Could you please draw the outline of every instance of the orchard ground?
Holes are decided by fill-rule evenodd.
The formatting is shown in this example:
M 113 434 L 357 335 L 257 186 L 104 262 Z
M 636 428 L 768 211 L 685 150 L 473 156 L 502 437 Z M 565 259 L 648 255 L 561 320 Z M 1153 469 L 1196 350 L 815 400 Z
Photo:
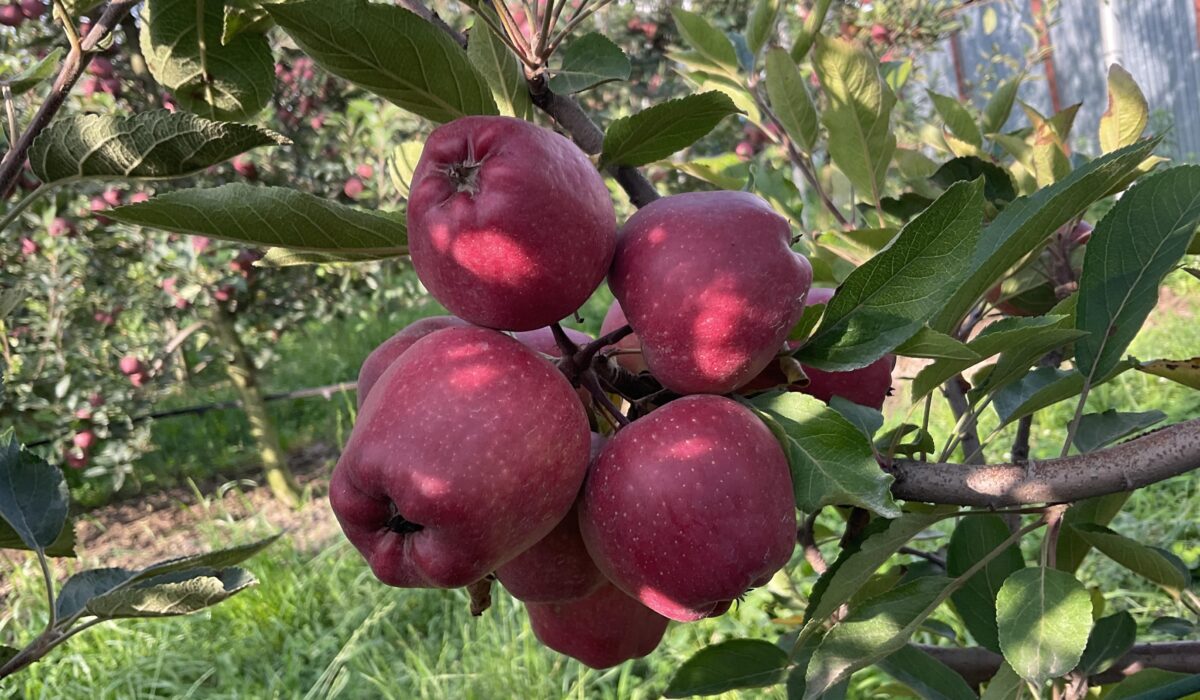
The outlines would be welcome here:
M 782 575 L 747 597 L 731 614 L 696 625 L 677 625 L 654 655 L 605 671 L 595 671 L 545 649 L 534 639 L 520 606 L 496 586 L 492 610 L 472 619 L 464 591 L 393 590 L 379 583 L 338 530 L 324 494 L 328 476 L 353 422 L 355 395 L 346 394 L 273 403 L 272 408 L 308 498 L 300 510 L 287 510 L 255 486 L 256 465 L 244 462 L 253 444 L 241 413 L 227 410 L 161 421 L 153 427 L 160 451 L 146 456 L 134 469 L 138 501 L 86 489 L 74 495 L 93 506 L 81 516 L 81 558 L 61 568 L 61 578 L 82 567 L 136 564 L 283 530 L 286 538 L 247 564 L 263 581 L 257 589 L 190 618 L 109 623 L 78 636 L 61 651 L 11 680 L 7 697 L 102 698 L 645 698 L 659 697 L 674 669 L 702 646 L 727 638 L 783 634 L 788 627 L 769 623 L 777 615 L 770 589 L 791 585 Z M 432 301 L 416 300 L 361 312 L 340 323 L 314 323 L 283 337 L 282 361 L 268 367 L 267 391 L 282 391 L 352 379 L 368 351 L 415 318 L 442 312 Z M 1187 562 L 1200 557 L 1200 529 L 1191 515 L 1200 512 L 1200 478 L 1192 474 L 1137 491 L 1113 525 L 1119 531 L 1151 545 L 1167 544 Z M 1181 274 L 1169 277 L 1157 310 L 1130 350 L 1141 359 L 1190 356 L 1200 344 L 1200 297 L 1196 281 Z M 1088 409 L 1164 410 L 1170 423 L 1200 416 L 1198 394 L 1155 377 L 1131 372 L 1096 390 Z M 1156 618 L 1183 614 L 1146 582 L 1094 554 L 1080 573 L 1086 585 L 1104 582 L 1109 611 L 1130 610 L 1143 630 Z M 34 561 L 6 552 L 2 588 L 14 628 L 35 629 L 44 621 L 45 610 Z M 1031 442 L 1035 458 L 1055 451 L 1072 408 L 1066 403 L 1039 414 Z M 850 697 L 892 697 L 909 693 L 874 670 L 855 675 Z M 898 424 L 909 407 L 905 378 L 915 375 L 916 361 L 902 360 L 888 416 Z M 168 408 L 232 399 L 231 387 L 205 392 L 179 392 L 162 404 Z M 583 309 L 584 329 L 595 334 L 610 296 L 603 287 Z M 947 434 L 953 426 L 949 410 L 934 407 L 935 433 Z M 743 692 L 736 697 L 784 697 L 782 688 Z M 925 627 L 914 641 L 937 644 L 938 632 Z M 946 542 L 934 535 L 919 545 L 932 550 Z M 1011 435 L 1002 435 L 995 444 L 1011 444 Z

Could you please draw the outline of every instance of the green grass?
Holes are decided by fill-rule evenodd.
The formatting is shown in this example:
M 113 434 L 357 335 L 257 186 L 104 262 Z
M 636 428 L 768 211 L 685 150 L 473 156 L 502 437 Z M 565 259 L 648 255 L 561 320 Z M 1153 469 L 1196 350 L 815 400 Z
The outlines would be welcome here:
M 9 697 L 82 699 L 123 698 L 630 698 L 657 698 L 677 666 L 705 644 L 735 636 L 774 639 L 789 630 L 769 620 L 800 610 L 813 578 L 803 563 L 793 569 L 799 594 L 782 578 L 753 593 L 729 616 L 690 625 L 673 624 L 662 647 L 648 658 L 600 673 L 539 647 L 518 605 L 497 589 L 495 607 L 480 618 L 470 618 L 464 593 L 457 591 L 407 591 L 388 588 L 376 582 L 356 552 L 340 539 L 315 555 L 295 551 L 286 539 L 246 565 L 262 579 L 261 585 L 212 610 L 188 618 L 110 623 L 84 633 L 47 661 L 39 663 L 0 688 Z M 373 346 L 416 316 L 438 312 L 434 307 L 401 303 L 333 323 L 315 323 L 281 340 L 281 361 L 267 372 L 269 391 L 348 380 Z M 237 472 L 253 449 L 240 413 L 229 411 L 156 424 L 155 440 L 170 448 L 147 458 L 138 467 L 157 474 L 142 480 L 147 488 Z M 1193 566 L 1200 555 L 1200 536 L 1193 518 L 1180 516 L 1200 512 L 1200 481 L 1192 474 L 1135 493 L 1112 527 L 1150 545 L 1167 546 Z M 1151 376 L 1130 372 L 1092 393 L 1088 411 L 1164 409 L 1172 422 L 1200 415 L 1200 394 Z M 1109 611 L 1130 610 L 1143 630 L 1156 616 L 1188 614 L 1143 580 L 1093 552 L 1078 574 L 1088 586 L 1102 586 Z M 287 445 L 319 439 L 340 443 L 352 422 L 354 397 L 350 394 L 331 401 L 315 399 L 276 403 L 273 407 Z M 1140 358 L 1191 357 L 1200 351 L 1200 284 L 1175 276 L 1171 289 L 1189 299 L 1190 320 L 1156 317 L 1129 351 Z M 9 617 L 0 624 L 5 642 L 44 623 L 45 609 L 34 566 L 27 561 L 12 577 Z M 1038 414 L 1033 438 L 1035 456 L 1056 456 L 1074 402 L 1065 402 Z M 895 697 L 905 692 L 878 672 L 856 674 L 851 698 Z M 214 544 L 249 536 L 217 518 L 197 535 Z M 584 327 L 594 332 L 608 298 L 604 290 L 588 305 Z M 931 424 L 936 435 L 946 436 L 953 422 L 937 401 Z M 988 458 L 1004 460 L 1012 428 L 997 435 Z M 227 397 L 220 390 L 171 398 L 186 404 Z M 779 687 L 735 696 L 783 698 Z M 989 411 L 981 425 L 986 435 L 996 423 Z M 945 609 L 937 617 L 963 632 Z M 827 512 L 822 522 L 840 530 L 833 514 Z M 925 545 L 944 545 L 944 531 Z M 931 634 L 920 632 L 920 641 L 933 641 Z

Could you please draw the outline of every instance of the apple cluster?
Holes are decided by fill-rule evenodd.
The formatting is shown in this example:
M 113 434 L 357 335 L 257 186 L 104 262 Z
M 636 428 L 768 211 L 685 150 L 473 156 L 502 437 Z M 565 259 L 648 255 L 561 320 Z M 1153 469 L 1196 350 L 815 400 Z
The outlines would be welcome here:
M 753 193 L 721 191 L 679 194 L 651 202 L 618 227 L 610 194 L 594 164 L 567 138 L 520 119 L 466 116 L 431 133 L 412 179 L 407 219 L 412 263 L 424 287 L 454 315 L 423 319 L 403 329 L 372 352 L 359 371 L 359 416 L 330 482 L 330 502 L 346 535 L 383 583 L 401 587 L 462 588 L 493 577 L 524 604 L 539 641 L 592 667 L 604 668 L 647 654 L 658 645 L 670 620 L 688 622 L 721 615 L 748 590 L 763 585 L 789 561 L 796 543 L 796 516 L 789 465 L 778 441 L 739 397 L 776 387 L 808 392 L 826 400 L 836 394 L 878 408 L 889 389 L 892 358 L 847 373 L 788 372 L 788 336 L 809 303 L 826 303 L 834 291 L 812 288 L 812 267 L 794 250 L 790 224 Z M 606 279 L 615 297 L 598 340 L 556 325 L 577 310 Z

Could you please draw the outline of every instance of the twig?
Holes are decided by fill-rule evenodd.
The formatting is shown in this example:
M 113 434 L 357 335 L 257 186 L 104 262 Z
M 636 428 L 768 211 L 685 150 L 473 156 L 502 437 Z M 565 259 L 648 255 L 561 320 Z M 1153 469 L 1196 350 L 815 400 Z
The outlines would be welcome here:
M 616 422 L 618 427 L 623 428 L 632 422 L 612 402 L 608 395 L 600 385 L 595 373 L 588 371 L 582 378 L 582 384 L 592 397 Z
M 924 559 L 944 570 L 946 569 L 946 562 L 944 558 L 934 553 L 907 546 L 899 548 L 898 553 L 914 556 Z
M 24 131 L 16 141 L 0 163 L 0 199 L 8 198 L 17 180 L 32 142 L 49 124 L 62 106 L 74 85 L 92 59 L 94 49 L 141 0 L 112 0 L 77 48 L 73 47 L 64 60 L 61 68 L 45 100 Z
M 819 508 L 807 516 L 798 531 L 797 536 L 798 542 L 802 547 L 805 559 L 818 575 L 824 574 L 828 567 L 827 563 L 816 544 L 814 537 L 815 522 L 820 513 Z
M 1033 415 L 1027 415 L 1018 420 L 1017 432 L 1011 452 L 1011 458 L 1013 462 L 1020 463 L 1025 462 L 1029 459 L 1030 445 L 1030 438 Z

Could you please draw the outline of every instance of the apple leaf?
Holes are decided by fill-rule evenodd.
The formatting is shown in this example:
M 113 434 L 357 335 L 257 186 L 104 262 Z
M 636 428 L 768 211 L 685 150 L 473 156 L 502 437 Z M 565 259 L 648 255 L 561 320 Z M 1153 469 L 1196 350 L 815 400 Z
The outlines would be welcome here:
M 1081 539 L 1120 565 L 1173 593 L 1177 593 L 1189 585 L 1190 577 L 1173 564 L 1171 560 L 1155 549 L 1123 536 L 1102 525 L 1083 523 L 1072 526 Z
M 277 246 L 311 252 L 384 258 L 407 254 L 407 230 L 400 214 L 363 210 L 342 205 L 328 199 L 281 187 L 256 187 L 239 182 L 209 189 L 182 190 L 157 196 L 146 202 L 106 210 L 106 215 L 123 223 L 241 242 L 264 247 Z
M 72 558 L 76 556 L 75 549 L 76 541 L 74 523 L 68 519 L 55 540 L 44 548 L 44 553 L 51 557 Z M 0 519 L 0 549 L 32 550 L 7 521 Z
M 755 57 L 773 36 L 777 23 L 781 7 L 781 0 L 757 0 L 747 22 L 745 33 L 748 50 Z
M 1105 671 L 1131 649 L 1136 640 L 1137 626 L 1131 614 L 1123 611 L 1110 616 L 1104 617 L 1096 621 L 1078 666 L 1084 676 L 1091 676 Z
M 1105 689 L 1104 700 L 1192 700 L 1200 690 L 1200 675 L 1196 675 L 1153 668 L 1147 668 L 1137 672 L 1118 683 Z
M 1078 664 L 1087 642 L 1093 624 L 1091 599 L 1086 588 L 1069 573 L 1044 567 L 1031 567 L 1015 572 L 1004 581 L 996 599 L 999 642 L 1005 659 L 1022 678 L 1037 684 L 1066 674 Z
M 953 183 L 961 181 L 972 181 L 982 176 L 985 182 L 984 195 L 985 199 L 996 204 L 1005 204 L 1016 199 L 1016 192 L 1011 177 L 1003 168 L 975 156 L 960 156 L 945 162 L 928 178 L 931 183 L 943 189 L 950 187 Z
M 919 626 L 945 598 L 952 586 L 952 580 L 941 576 L 929 576 L 916 579 L 861 604 L 826 634 L 813 656 L 806 673 L 804 700 L 817 700 L 823 693 L 855 672 L 880 660 L 903 648 Z
M 1002 662 L 1000 667 L 988 682 L 985 691 L 979 700 L 1021 700 L 1027 695 L 1028 687 L 1025 682 L 1012 668 L 1007 662 Z
M 669 698 L 682 698 L 700 695 L 713 695 L 739 689 L 767 687 L 781 682 L 789 663 L 788 654 L 778 646 L 767 641 L 747 639 L 735 639 L 705 647 L 688 659 L 676 672 L 662 697 Z
M 1149 626 L 1147 631 L 1153 634 L 1162 634 L 1182 639 L 1192 636 L 1196 630 L 1196 625 L 1190 621 L 1182 618 L 1171 616 L 1163 616 L 1153 620 Z
M 86 609 L 88 613 L 105 619 L 163 617 L 189 614 L 219 603 L 257 583 L 255 577 L 243 569 L 234 567 L 221 570 L 204 568 L 181 571 L 152 578 L 101 594 L 88 600 Z
M 411 182 L 424 147 L 424 142 L 419 140 L 410 140 L 401 143 L 393 148 L 391 156 L 386 160 L 387 173 L 392 184 L 405 200 L 409 197 Z
M 1009 118 L 1015 105 L 1017 94 L 1025 74 L 1022 73 L 1001 83 L 991 97 L 984 109 L 982 126 L 985 133 L 992 134 L 1000 132 Z
M 375 254 L 329 253 L 290 249 L 286 248 L 269 248 L 262 259 L 253 264 L 257 267 L 274 268 L 308 265 L 326 265 L 349 264 L 378 260 L 389 259 Z M 392 257 L 401 257 L 402 253 L 398 253 Z
M 65 619 L 85 610 L 89 601 L 98 596 L 103 595 L 129 582 L 137 572 L 133 570 L 122 568 L 101 568 L 81 571 L 71 576 L 63 585 L 56 599 L 56 612 L 59 619 Z
M 563 55 L 562 64 L 549 81 L 550 88 L 560 94 L 578 93 L 607 82 L 628 80 L 631 70 L 631 62 L 619 46 L 602 34 L 591 32 L 573 39 L 567 46 Z
M 905 513 L 894 519 L 875 521 L 869 525 L 864 539 L 845 548 L 835 561 L 818 580 L 813 589 L 805 615 L 805 620 L 823 621 L 854 596 L 886 562 L 913 538 L 945 517 L 953 509 L 934 509 L 929 511 Z
M 1184 360 L 1176 360 L 1162 359 L 1144 363 L 1137 363 L 1134 368 L 1139 371 L 1168 379 L 1193 389 L 1200 390 L 1200 356 Z
M 828 405 L 857 427 L 865 435 L 868 440 L 872 440 L 874 436 L 882 427 L 884 423 L 884 418 L 881 412 L 870 407 L 859 405 L 840 396 L 834 395 Z
M 895 354 L 907 357 L 937 359 L 942 359 L 977 362 L 983 359 L 966 344 L 956 339 L 927 327 L 922 327 L 917 333 L 895 349 Z
M 816 399 L 796 392 L 772 392 L 755 398 L 750 403 L 760 414 L 780 442 L 789 463 L 798 508 L 808 513 L 827 505 L 856 505 L 887 517 L 899 517 L 900 511 L 892 499 L 890 489 L 893 478 L 880 469 L 870 443 L 859 428 L 835 411 Z
M 807 154 L 812 153 L 819 137 L 819 119 L 811 97 L 797 66 L 785 49 L 773 48 L 766 54 L 766 89 L 773 110 L 788 136 L 800 151 Z
M 225 45 L 220 42 L 224 28 L 224 3 L 207 0 L 148 0 L 140 9 L 140 46 L 150 72 L 158 83 L 172 92 L 176 101 L 189 112 L 214 119 L 246 119 L 256 114 L 270 101 L 275 85 L 275 66 L 268 38 L 261 33 L 241 33 Z
M 930 91 L 926 92 L 936 110 L 943 120 L 947 129 L 956 137 L 977 148 L 982 147 L 983 139 L 979 128 L 970 112 L 956 99 Z
M 29 153 L 30 167 L 38 178 L 47 183 L 93 178 L 140 179 L 163 179 L 188 176 L 258 146 L 289 144 L 289 140 L 274 132 L 252 125 L 211 121 L 189 113 L 154 110 L 126 116 L 88 114 L 67 116 L 56 120 L 34 140 Z
M 496 115 L 498 111 L 490 89 L 463 49 L 442 30 L 401 7 L 358 0 L 295 0 L 263 6 L 283 30 L 310 56 L 325 69 L 418 115 L 439 123 L 470 115 Z
M 1044 244 L 1055 230 L 1083 213 L 1090 205 L 1110 192 L 1114 186 L 1126 180 L 1162 140 L 1156 136 L 1094 160 L 1077 168 L 1065 179 L 1030 196 L 1019 198 L 1006 207 L 981 233 L 967 264 L 969 273 L 936 316 L 930 327 L 945 333 L 953 333 L 960 321 L 991 286 L 1023 258 Z
M 1081 454 L 1094 451 L 1129 436 L 1141 432 L 1167 418 L 1166 414 L 1161 411 L 1135 412 L 1121 412 L 1111 409 L 1099 413 L 1083 414 L 1072 443 Z
M 977 643 L 996 652 L 1000 651 L 996 618 L 996 597 L 1005 579 L 1014 572 L 1024 568 L 1025 563 L 1018 545 L 1014 543 L 975 574 L 951 597 L 955 608 Z M 1004 543 L 1012 533 L 1001 516 L 988 514 L 962 518 L 955 528 L 948 546 L 946 562 L 948 575 L 958 577 L 978 561 Z
M 1100 119 L 1099 130 L 1099 140 L 1103 152 L 1108 153 L 1136 142 L 1141 136 L 1149 122 L 1149 107 L 1144 95 L 1134 79 L 1120 64 L 1111 64 L 1108 75 L 1108 108 Z
M 627 117 L 613 121 L 604 135 L 601 162 L 611 165 L 640 166 L 669 156 L 691 145 L 709 133 L 724 118 L 739 111 L 727 95 L 717 91 L 709 91 L 663 102 Z
M 61 46 L 53 50 L 35 64 L 14 76 L 3 81 L 7 83 L 13 96 L 24 94 L 55 74 L 59 68 L 59 63 L 65 51 Z
M 908 644 L 876 663 L 878 667 L 893 678 L 915 691 L 919 697 L 941 700 L 978 700 L 978 696 L 960 675 L 932 656 L 912 645 Z
M 141 580 L 192 569 L 225 569 L 237 565 L 261 552 L 278 540 L 281 535 L 277 534 L 260 540 L 219 550 L 171 559 L 153 564 L 136 573 L 134 580 Z
M 1065 514 L 1058 538 L 1056 568 L 1070 572 L 1077 570 L 1091 547 L 1077 532 L 1074 526 L 1085 524 L 1107 525 L 1116 517 L 1130 496 L 1130 492 L 1119 492 L 1091 498 L 1075 503 Z
M 869 201 L 876 202 L 882 198 L 884 180 L 896 146 L 896 139 L 890 128 L 890 117 L 897 98 L 882 77 L 875 57 L 865 48 L 840 38 L 830 38 L 816 34 L 813 67 L 829 100 L 829 107 L 821 117 L 829 135 L 828 151 L 834 163 Z
M 1162 280 L 1182 258 L 1200 221 L 1200 166 L 1179 166 L 1147 178 L 1126 192 L 1096 227 L 1086 248 L 1076 310 L 1076 328 L 1090 333 L 1076 343 L 1076 366 L 1089 379 L 1104 376 L 1115 367 L 1156 304 Z
M 57 541 L 68 521 L 69 494 L 63 475 L 60 470 L 20 446 L 16 438 L 9 432 L 6 445 L 0 446 L 0 514 L 28 549 L 42 552 Z
M 701 15 L 673 6 L 671 12 L 678 30 L 684 41 L 694 49 L 703 57 L 714 64 L 735 74 L 739 64 L 735 47 L 726 35 L 715 27 Z
M 468 58 L 488 84 L 501 114 L 523 119 L 531 119 L 533 108 L 522 65 L 517 57 L 484 21 L 476 21 L 471 31 L 467 52 Z
M 819 327 L 809 341 L 795 355 L 804 363 L 826 371 L 843 371 L 866 366 L 914 336 L 940 308 L 966 273 L 970 253 L 980 232 L 983 206 L 983 181 L 956 183 L 916 218 L 907 223 L 890 246 L 850 273 L 828 305 Z

